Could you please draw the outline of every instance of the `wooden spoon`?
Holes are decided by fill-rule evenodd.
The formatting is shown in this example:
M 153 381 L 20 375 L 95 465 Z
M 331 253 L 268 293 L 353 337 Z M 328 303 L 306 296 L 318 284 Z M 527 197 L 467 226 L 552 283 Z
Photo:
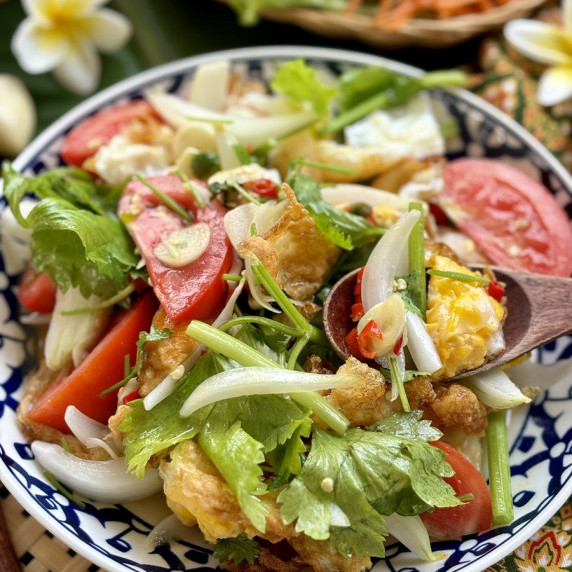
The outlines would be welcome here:
M 561 336 L 572 333 L 572 279 L 491 267 L 498 280 L 506 284 L 506 315 L 503 327 L 505 342 L 505 349 L 487 361 L 480 367 L 458 373 L 453 379 L 464 377 L 489 370 L 495 367 L 503 365 Z M 350 354 L 343 339 L 355 324 L 350 317 L 351 306 L 354 302 L 354 287 L 358 270 L 341 278 L 332 288 L 325 302 L 323 316 L 325 332 L 337 354 L 345 360 Z M 476 269 L 482 269 L 482 266 L 472 266 Z

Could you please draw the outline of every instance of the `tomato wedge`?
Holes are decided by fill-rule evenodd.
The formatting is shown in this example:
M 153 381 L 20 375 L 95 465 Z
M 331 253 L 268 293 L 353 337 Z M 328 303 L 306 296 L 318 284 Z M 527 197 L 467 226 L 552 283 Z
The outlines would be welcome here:
M 460 506 L 445 508 L 437 508 L 431 512 L 424 513 L 420 515 L 430 535 L 436 538 L 451 539 L 456 539 L 466 535 L 488 530 L 492 525 L 492 502 L 489 488 L 484 478 L 477 468 L 452 446 L 440 441 L 430 443 L 447 453 L 445 458 L 456 473 L 452 476 L 443 479 L 452 486 L 458 496 L 472 494 L 473 499 Z
M 210 230 L 210 238 L 207 247 L 197 259 L 181 267 L 173 267 L 162 262 L 155 254 L 156 247 L 175 232 L 192 224 L 175 212 L 167 208 L 159 196 L 139 180 L 132 181 L 125 188 L 119 206 L 119 215 L 124 221 L 146 265 L 155 292 L 170 319 L 174 321 L 186 321 L 205 318 L 214 314 L 224 305 L 227 292 L 227 284 L 223 277 L 231 268 L 233 260 L 233 250 L 224 228 L 224 215 L 226 210 L 216 199 L 202 207 L 198 207 L 192 194 L 184 188 L 182 180 L 176 176 L 156 176 L 148 178 L 148 182 L 188 211 L 192 213 L 197 223 L 206 223 Z
M 152 117 L 159 120 L 159 116 L 148 102 L 144 100 L 134 100 L 128 103 L 104 110 L 82 121 L 71 130 L 64 140 L 61 152 L 61 156 L 67 164 L 81 167 L 88 158 L 94 155 L 101 146 L 107 144 L 113 137 L 117 135 L 132 121 L 137 118 Z
M 28 267 L 22 275 L 19 286 L 18 293 L 18 300 L 24 307 L 33 312 L 46 313 L 51 313 L 55 305 L 57 286 L 48 274 L 44 273 L 37 273 L 33 267 Z
M 51 384 L 35 403 L 29 412 L 29 416 L 32 420 L 69 433 L 64 417 L 67 406 L 73 405 L 86 415 L 102 423 L 106 423 L 117 407 L 117 390 L 104 394 L 102 392 L 124 379 L 125 355 L 129 356 L 131 365 L 134 364 L 140 332 L 149 330 L 158 305 L 156 297 L 149 288 L 133 304 L 130 309 L 121 311 L 103 338 L 81 363 L 66 377 Z
M 458 228 L 472 239 L 480 250 L 496 265 L 545 274 L 568 276 L 572 273 L 572 228 L 565 212 L 547 188 L 517 168 L 497 160 L 481 158 L 464 158 L 450 161 L 444 172 L 445 185 L 439 200 L 439 204 Z

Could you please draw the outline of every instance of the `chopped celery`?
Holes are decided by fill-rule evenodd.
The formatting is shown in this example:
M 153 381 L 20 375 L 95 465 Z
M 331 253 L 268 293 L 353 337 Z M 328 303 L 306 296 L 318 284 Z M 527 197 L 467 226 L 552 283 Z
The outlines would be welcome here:
M 486 437 L 488 453 L 489 477 L 492 501 L 493 525 L 506 525 L 513 521 L 514 517 L 512 496 L 508 438 L 506 420 L 506 411 L 491 411 L 488 416 L 488 424 L 486 432 Z

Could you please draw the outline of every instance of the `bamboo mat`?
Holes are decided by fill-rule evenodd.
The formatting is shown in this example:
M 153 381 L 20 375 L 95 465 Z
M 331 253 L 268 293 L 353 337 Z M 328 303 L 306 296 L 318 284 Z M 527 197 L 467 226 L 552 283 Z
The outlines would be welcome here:
M 23 572 L 104 572 L 103 569 L 89 562 L 64 544 L 27 513 L 5 488 L 0 483 L 0 505 L 3 512 L 16 554 L 20 560 Z

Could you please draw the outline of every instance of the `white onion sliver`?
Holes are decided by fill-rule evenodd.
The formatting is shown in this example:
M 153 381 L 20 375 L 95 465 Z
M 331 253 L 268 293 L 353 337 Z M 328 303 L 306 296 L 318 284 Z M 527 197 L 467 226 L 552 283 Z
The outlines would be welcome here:
M 428 332 L 425 323 L 418 315 L 408 311 L 406 315 L 407 325 L 407 346 L 412 358 L 415 363 L 418 370 L 431 374 L 438 370 L 442 367 L 442 362 L 433 341 Z
M 187 399 L 183 405 L 180 412 L 181 416 L 189 416 L 195 411 L 209 404 L 225 399 L 243 396 L 265 394 L 284 394 L 347 387 L 360 381 L 361 377 L 351 374 L 317 374 L 270 367 L 239 367 L 219 373 L 205 380 Z
M 155 469 L 147 470 L 144 478 L 140 479 L 126 471 L 126 466 L 123 458 L 106 461 L 98 461 L 82 459 L 67 452 L 59 445 L 35 440 L 31 445 L 32 451 L 40 464 L 47 470 L 61 483 L 73 491 L 93 500 L 114 503 L 120 503 L 133 501 L 148 497 L 162 490 L 162 484 Z
M 395 513 L 389 516 L 384 516 L 388 532 L 398 540 L 412 552 L 425 561 L 433 561 L 438 558 L 432 551 L 429 536 L 427 530 L 419 516 L 403 516 Z
M 468 377 L 463 381 L 479 398 L 486 406 L 502 409 L 511 408 L 524 403 L 528 403 L 532 400 L 525 395 L 521 391 L 514 383 L 505 372 L 498 368 Z
M 393 208 L 398 211 L 403 212 L 408 211 L 409 206 L 413 199 L 406 198 L 391 192 L 365 185 L 345 183 L 341 183 L 333 186 L 322 187 L 321 192 L 322 198 L 327 202 L 334 205 L 338 204 L 347 203 L 351 204 L 357 202 L 364 203 L 371 207 L 385 205 Z M 427 208 L 426 202 L 422 204 Z
M 183 524 L 175 514 L 171 514 L 159 522 L 151 531 L 147 536 L 146 543 L 150 551 L 160 546 L 168 544 L 169 542 L 184 539 L 188 534 L 189 530 L 189 526 Z
M 178 379 L 174 379 L 172 375 L 168 374 L 143 400 L 144 409 L 148 411 L 172 393 L 176 387 Z M 215 328 L 230 320 L 233 314 L 235 302 L 242 291 L 245 283 L 244 277 L 238 284 L 229 298 L 223 309 L 211 325 Z M 195 365 L 205 346 L 199 343 L 193 349 L 191 353 L 182 364 L 185 372 Z
M 404 214 L 381 238 L 373 250 L 365 266 L 362 281 L 362 288 L 361 292 L 363 305 L 366 312 L 376 304 L 385 300 L 393 291 L 393 284 L 396 273 L 408 274 L 408 242 L 409 234 L 419 218 L 420 212 L 415 209 Z
M 119 456 L 117 452 L 110 443 L 106 442 L 105 438 L 110 432 L 109 428 L 105 425 L 87 416 L 74 406 L 70 405 L 66 409 L 64 417 L 66 423 L 71 431 L 80 442 L 89 448 L 101 447 L 109 453 L 112 458 L 118 458 Z

